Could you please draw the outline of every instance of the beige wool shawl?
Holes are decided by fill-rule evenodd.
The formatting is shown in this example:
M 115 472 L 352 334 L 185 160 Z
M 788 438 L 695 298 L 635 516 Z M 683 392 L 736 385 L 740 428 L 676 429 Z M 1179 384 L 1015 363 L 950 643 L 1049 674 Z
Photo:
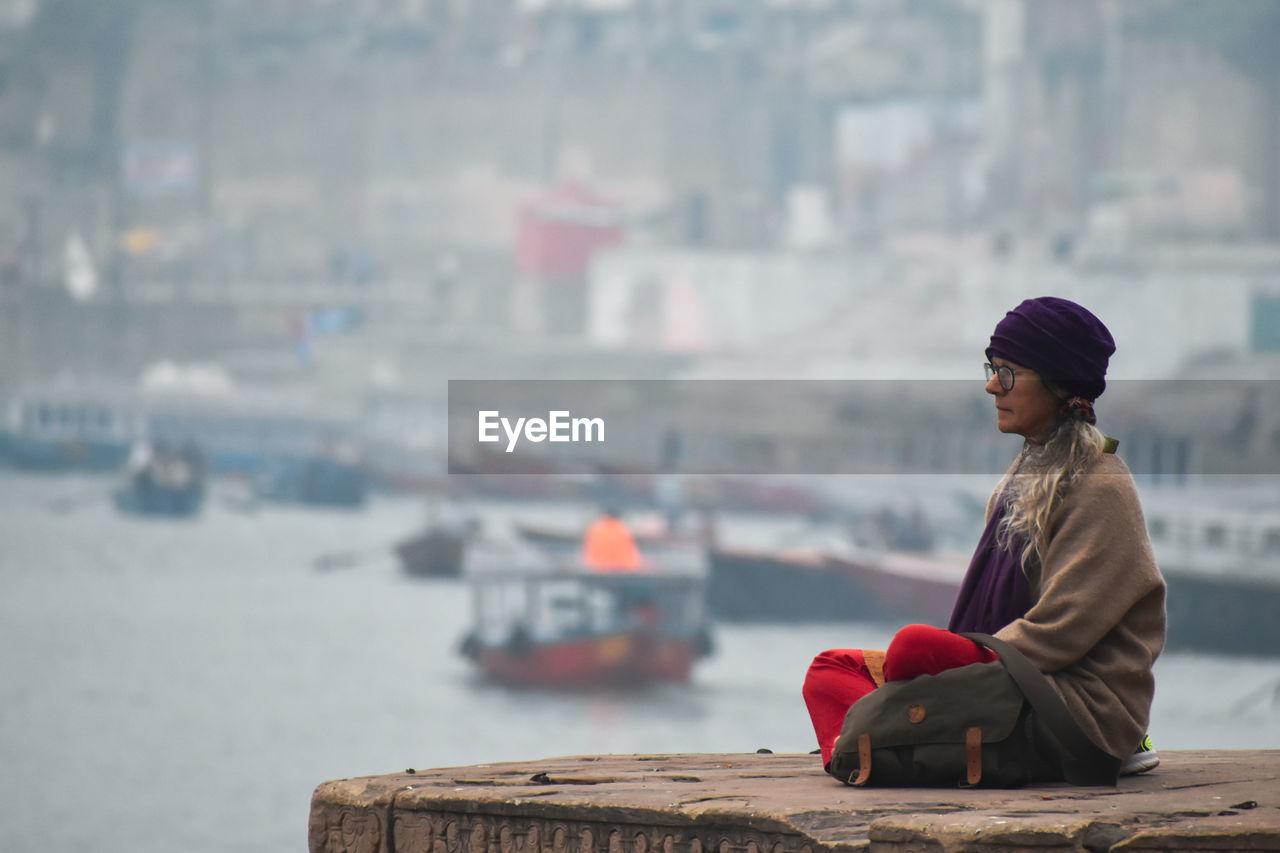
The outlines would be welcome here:
M 1147 730 L 1155 686 L 1153 665 L 1164 645 L 1166 628 L 1165 585 L 1153 555 L 1134 481 L 1125 463 L 1111 453 L 1104 453 L 1095 464 L 1075 478 L 1050 516 L 1048 538 L 1042 562 L 1030 558 L 1026 567 L 1032 605 L 1025 615 L 996 632 L 996 636 L 1012 644 L 1048 676 L 1082 729 L 1096 744 L 1120 759 L 1132 753 Z

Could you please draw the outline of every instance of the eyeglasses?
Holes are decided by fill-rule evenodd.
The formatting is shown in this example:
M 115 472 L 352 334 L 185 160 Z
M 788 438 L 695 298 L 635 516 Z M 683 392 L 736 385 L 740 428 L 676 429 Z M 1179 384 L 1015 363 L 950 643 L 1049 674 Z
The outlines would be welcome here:
M 988 362 L 984 364 L 985 373 L 988 384 L 993 376 L 999 377 L 999 383 L 1005 391 L 1011 391 L 1014 387 L 1016 375 L 1027 373 L 1033 373 L 1033 371 L 1016 371 L 1007 365 L 1003 365 L 998 367 Z

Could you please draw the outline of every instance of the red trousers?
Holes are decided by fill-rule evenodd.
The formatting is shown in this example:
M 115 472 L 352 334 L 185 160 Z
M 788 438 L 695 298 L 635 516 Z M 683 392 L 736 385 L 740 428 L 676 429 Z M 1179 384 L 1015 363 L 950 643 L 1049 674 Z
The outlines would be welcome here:
M 802 691 L 820 747 L 824 767 L 830 762 L 835 743 L 841 732 L 847 711 L 852 704 L 875 689 L 876 684 L 860 650 L 834 649 L 819 653 L 808 669 Z M 898 631 L 885 651 L 884 676 L 886 681 L 906 680 L 922 674 L 936 674 L 950 668 L 998 659 L 995 653 L 966 638 L 940 628 L 918 624 L 907 626 Z

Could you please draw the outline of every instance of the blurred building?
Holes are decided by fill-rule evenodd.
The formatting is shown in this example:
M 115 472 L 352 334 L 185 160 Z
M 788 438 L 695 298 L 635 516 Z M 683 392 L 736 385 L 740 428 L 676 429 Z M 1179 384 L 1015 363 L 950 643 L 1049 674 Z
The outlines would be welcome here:
M 371 326 L 462 337 L 474 330 L 603 335 L 585 294 L 575 318 L 523 317 L 517 283 L 550 279 L 528 267 L 529 209 L 569 177 L 615 205 L 619 224 L 609 240 L 625 244 L 633 269 L 713 269 L 720 259 L 771 253 L 901 252 L 905 245 L 983 243 L 998 257 L 1030 252 L 1046 264 L 1141 266 L 1143 252 L 1253 247 L 1243 267 L 1266 287 L 1278 268 L 1253 245 L 1280 237 L 1280 125 L 1273 43 L 1280 27 L 1274 4 L 1228 4 L 1218 11 L 1188 0 L 506 0 L 136 0 L 111 6 L 91 0 L 12 0 L 0 4 L 0 175 L 10 190 L 0 202 L 0 295 L 9 300 L 0 337 L 18 350 L 5 364 L 56 364 L 65 348 L 64 366 L 129 365 L 152 352 L 289 343 L 289 319 L 312 308 L 360 304 Z M 581 269 L 561 292 L 591 290 Z
M 1063 243 L 1086 239 L 1106 251 L 1120 251 L 1160 243 L 1276 240 L 1280 235 L 1274 213 L 1277 203 L 1277 150 L 1274 144 L 1280 102 L 1270 93 L 1280 65 L 1249 54 L 1280 36 L 1280 8 L 1265 4 L 1225 4 L 1223 8 L 1162 0 L 1094 0 L 1066 5 L 1045 0 L 996 0 L 983 5 L 986 41 L 983 89 L 988 200 L 984 220 L 1022 232 L 1056 235 Z

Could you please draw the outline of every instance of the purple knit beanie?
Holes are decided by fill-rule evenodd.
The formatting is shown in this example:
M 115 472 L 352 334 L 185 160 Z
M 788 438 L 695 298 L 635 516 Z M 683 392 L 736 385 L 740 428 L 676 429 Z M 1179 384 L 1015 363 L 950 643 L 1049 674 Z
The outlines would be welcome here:
M 1078 303 L 1055 297 L 1040 297 L 1023 301 L 998 323 L 986 351 L 988 359 L 999 357 L 1033 370 L 1074 396 L 1079 396 L 1091 401 L 1100 396 L 1106 388 L 1105 376 L 1109 358 L 1115 351 L 1115 343 L 1106 326 L 1094 315 Z

